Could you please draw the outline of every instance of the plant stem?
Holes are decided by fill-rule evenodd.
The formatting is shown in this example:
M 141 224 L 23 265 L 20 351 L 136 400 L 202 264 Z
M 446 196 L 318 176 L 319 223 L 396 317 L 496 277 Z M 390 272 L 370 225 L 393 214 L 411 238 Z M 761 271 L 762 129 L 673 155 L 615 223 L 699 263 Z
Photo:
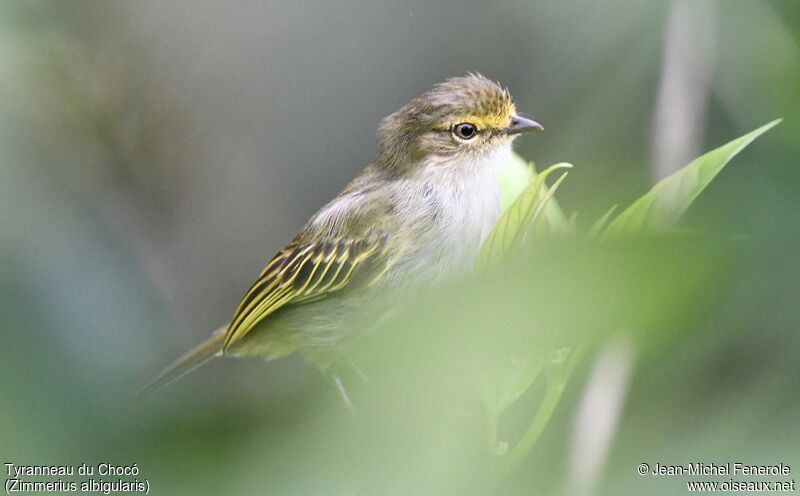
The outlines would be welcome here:
M 557 351 L 556 355 L 546 367 L 547 383 L 545 394 L 540 406 L 524 434 L 517 443 L 507 457 L 507 467 L 511 468 L 520 462 L 530 450 L 543 431 L 559 402 L 568 380 L 574 367 L 573 351 L 567 347 Z

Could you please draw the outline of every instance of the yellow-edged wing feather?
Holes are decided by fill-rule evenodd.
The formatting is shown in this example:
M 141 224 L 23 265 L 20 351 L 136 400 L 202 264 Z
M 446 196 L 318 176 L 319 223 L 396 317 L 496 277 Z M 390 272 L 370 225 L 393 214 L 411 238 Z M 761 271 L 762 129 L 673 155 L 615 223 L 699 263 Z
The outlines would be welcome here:
M 221 328 L 210 338 L 178 359 L 128 401 L 132 406 L 145 397 L 220 354 L 247 335 L 257 324 L 280 308 L 290 305 L 306 303 L 335 293 L 347 288 L 370 286 L 379 281 L 388 267 L 384 254 L 386 237 L 372 236 L 365 240 L 342 238 L 326 242 L 306 243 L 296 240 L 279 253 L 271 260 L 242 300 L 230 324 Z
M 293 242 L 275 256 L 267 265 L 259 277 L 242 299 L 224 337 L 223 350 L 227 350 L 242 339 L 263 320 L 277 310 L 288 305 L 306 303 L 354 286 L 364 284 L 368 286 L 377 282 L 385 272 L 387 266 L 382 255 L 386 237 L 375 236 L 368 240 L 346 238 L 309 243 Z

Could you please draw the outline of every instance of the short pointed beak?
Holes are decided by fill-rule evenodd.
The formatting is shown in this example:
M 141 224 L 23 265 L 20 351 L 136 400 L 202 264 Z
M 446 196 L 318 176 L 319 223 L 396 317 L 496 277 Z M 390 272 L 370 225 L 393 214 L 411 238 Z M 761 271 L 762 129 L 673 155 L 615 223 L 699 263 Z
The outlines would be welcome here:
M 531 132 L 536 131 L 542 131 L 543 127 L 538 123 L 530 119 L 519 116 L 512 116 L 510 126 L 502 130 L 503 134 L 511 135 Z

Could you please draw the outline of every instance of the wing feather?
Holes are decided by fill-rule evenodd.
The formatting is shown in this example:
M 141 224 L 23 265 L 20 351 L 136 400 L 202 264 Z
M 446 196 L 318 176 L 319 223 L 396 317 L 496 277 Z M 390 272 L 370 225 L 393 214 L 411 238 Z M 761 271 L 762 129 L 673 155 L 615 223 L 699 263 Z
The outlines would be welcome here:
M 371 285 L 385 273 L 385 261 L 384 252 L 386 237 L 374 236 L 367 240 L 361 240 L 344 238 L 333 241 L 309 243 L 294 242 L 281 251 L 268 263 L 258 279 L 243 297 L 225 335 L 224 350 L 242 339 L 264 319 L 282 307 L 317 300 L 359 284 L 362 278 L 354 275 L 364 272 Z

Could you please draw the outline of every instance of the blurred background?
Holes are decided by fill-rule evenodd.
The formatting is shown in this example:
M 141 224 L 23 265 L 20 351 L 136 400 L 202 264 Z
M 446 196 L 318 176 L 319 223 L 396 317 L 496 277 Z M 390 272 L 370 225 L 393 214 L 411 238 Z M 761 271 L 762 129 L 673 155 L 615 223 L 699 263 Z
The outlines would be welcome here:
M 638 463 L 732 462 L 793 464 L 792 479 L 800 469 L 800 171 L 800 4 L 795 0 L 557 1 L 312 1 L 298 2 L 17 1 L 0 3 L 0 371 L 0 456 L 17 464 L 136 463 L 155 494 L 545 494 L 570 491 L 603 494 L 682 494 L 685 478 L 639 477 Z M 785 120 L 734 160 L 691 209 L 684 227 L 711 235 L 715 241 L 677 241 L 604 249 L 551 249 L 524 267 L 449 292 L 411 317 L 390 324 L 394 375 L 378 364 L 366 383 L 353 381 L 358 419 L 345 412 L 334 389 L 298 356 L 277 362 L 219 361 L 199 370 L 132 411 L 121 411 L 122 402 L 170 361 L 228 320 L 240 297 L 269 257 L 373 158 L 378 121 L 438 81 L 476 70 L 509 87 L 520 109 L 544 125 L 546 132 L 519 141 L 517 152 L 541 167 L 566 160 L 576 166 L 559 191 L 560 205 L 586 227 L 614 203 L 626 204 L 691 159 L 779 116 Z M 458 357 L 475 333 L 534 334 L 549 343 L 566 328 L 590 332 L 602 326 L 540 440 L 511 474 L 495 472 L 470 394 L 440 395 L 475 379 Z M 381 351 L 372 350 L 364 362 L 380 361 Z M 628 325 L 634 337 L 611 336 Z

